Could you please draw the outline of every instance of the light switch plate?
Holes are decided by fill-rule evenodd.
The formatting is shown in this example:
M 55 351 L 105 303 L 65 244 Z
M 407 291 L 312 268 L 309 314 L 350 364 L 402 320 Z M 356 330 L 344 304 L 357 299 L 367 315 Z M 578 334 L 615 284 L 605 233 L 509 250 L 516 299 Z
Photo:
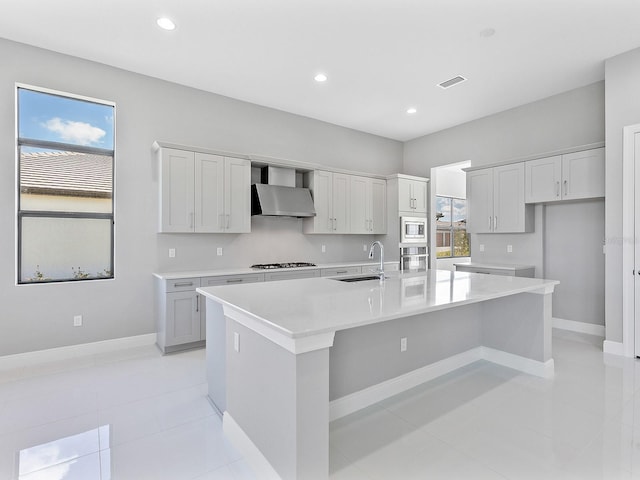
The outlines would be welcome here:
M 321 246 L 321 251 L 322 253 L 326 253 L 326 246 L 324 245 Z
M 512 245 L 507 245 L 507 253 L 511 253 L 513 252 L 513 248 Z
M 176 254 L 176 249 L 174 248 L 170 248 L 168 252 L 169 258 L 175 258 Z
M 218 247 L 217 250 L 217 256 L 222 256 L 223 254 L 223 249 L 222 247 Z

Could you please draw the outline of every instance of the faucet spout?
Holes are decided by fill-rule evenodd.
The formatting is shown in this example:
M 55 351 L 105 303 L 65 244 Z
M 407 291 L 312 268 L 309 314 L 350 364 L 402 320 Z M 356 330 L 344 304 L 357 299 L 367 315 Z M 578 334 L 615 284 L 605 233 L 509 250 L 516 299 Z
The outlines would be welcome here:
M 383 244 L 379 241 L 375 241 L 371 244 L 368 256 L 369 256 L 370 260 L 374 258 L 374 251 L 376 244 L 379 248 L 380 252 L 380 265 L 378 271 L 381 281 L 385 279 L 384 270 L 384 248 Z

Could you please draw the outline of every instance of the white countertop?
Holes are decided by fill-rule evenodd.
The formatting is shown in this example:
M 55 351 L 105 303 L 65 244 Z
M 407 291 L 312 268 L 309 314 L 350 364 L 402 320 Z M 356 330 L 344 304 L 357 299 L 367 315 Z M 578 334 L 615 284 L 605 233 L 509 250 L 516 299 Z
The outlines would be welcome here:
M 368 266 L 377 267 L 380 262 L 374 262 L 363 261 L 359 262 L 348 262 L 321 264 L 311 267 L 280 268 L 276 269 L 240 268 L 220 269 L 200 270 L 196 270 L 172 272 L 157 272 L 152 274 L 161 280 L 175 280 L 187 278 L 216 276 L 235 275 L 288 271 L 294 271 L 315 270 L 327 268 L 337 268 L 355 266 Z M 398 264 L 398 260 L 393 262 L 385 262 L 385 265 Z
M 439 270 L 429 270 L 425 272 L 413 273 L 389 272 L 388 277 L 382 284 L 377 280 L 349 283 L 329 278 L 315 278 L 199 288 L 197 292 L 234 310 L 265 328 L 292 339 L 327 333 L 409 316 L 526 292 L 545 294 L 552 292 L 558 281 L 541 279 L 491 275 Z

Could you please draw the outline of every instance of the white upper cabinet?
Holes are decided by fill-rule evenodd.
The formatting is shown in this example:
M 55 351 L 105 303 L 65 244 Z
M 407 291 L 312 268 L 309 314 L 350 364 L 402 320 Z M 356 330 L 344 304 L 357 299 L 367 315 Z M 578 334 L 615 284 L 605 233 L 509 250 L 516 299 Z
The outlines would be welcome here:
M 304 233 L 348 233 L 350 224 L 350 210 L 349 206 L 350 194 L 350 180 L 348 175 L 318 170 L 307 173 L 307 185 L 312 194 L 317 216 L 304 219 Z
M 526 182 L 525 201 L 529 203 L 535 203 L 603 197 L 605 193 L 605 165 L 604 148 L 597 148 L 573 153 L 533 160 L 525 162 L 526 173 L 525 171 Z
M 160 232 L 242 233 L 250 232 L 251 211 L 250 182 L 250 161 L 245 159 L 231 158 L 206 153 L 194 152 L 163 147 L 159 149 L 161 167 L 160 172 L 161 203 L 160 214 Z
M 399 210 L 401 215 L 405 214 L 419 216 L 426 216 L 427 212 L 427 182 L 423 181 L 405 178 L 399 178 L 398 182 L 399 200 Z
M 600 148 L 591 150 L 562 155 L 563 188 L 562 191 L 563 199 L 567 200 L 589 198 L 605 197 L 605 159 L 604 148 Z
M 467 175 L 467 207 L 468 211 L 467 230 L 472 233 L 520 233 L 533 231 L 533 207 L 525 204 L 524 197 L 524 163 L 517 163 L 502 166 L 471 171 Z
M 358 176 L 350 176 L 350 233 L 361 234 L 382 234 L 386 233 L 386 180 Z

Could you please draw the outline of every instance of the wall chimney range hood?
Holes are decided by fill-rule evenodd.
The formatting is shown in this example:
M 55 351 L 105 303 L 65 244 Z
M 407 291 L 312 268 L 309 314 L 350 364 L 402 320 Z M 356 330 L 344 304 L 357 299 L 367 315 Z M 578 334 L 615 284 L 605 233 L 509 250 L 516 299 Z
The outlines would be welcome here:
M 252 202 L 251 207 L 251 215 L 301 217 L 312 217 L 316 214 L 310 190 L 306 188 L 295 187 L 295 179 L 296 173 L 294 169 L 268 166 L 261 169 L 262 184 L 251 185 Z

